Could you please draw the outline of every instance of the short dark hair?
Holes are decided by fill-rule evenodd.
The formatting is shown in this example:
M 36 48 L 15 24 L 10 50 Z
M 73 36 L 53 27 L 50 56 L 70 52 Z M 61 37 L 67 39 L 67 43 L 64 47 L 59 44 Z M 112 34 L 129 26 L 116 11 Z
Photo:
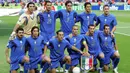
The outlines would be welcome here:
M 85 2 L 84 7 L 85 9 L 86 7 L 86 5 L 91 5 L 91 3 L 89 2 Z
M 31 35 L 33 32 L 33 31 L 35 28 L 38 29 L 38 33 L 39 31 L 39 27 L 35 26 L 33 26 L 31 30 Z
M 109 27 L 109 25 L 105 24 L 103 28 L 105 29 L 105 27 Z
M 30 2 L 27 4 L 27 8 L 29 8 L 29 5 L 32 4 L 35 6 L 36 5 L 32 2 Z
M 95 26 L 93 25 L 88 25 L 88 28 L 90 28 L 90 26 Z
M 45 1 L 45 2 L 44 6 L 45 5 L 48 3 L 53 3 L 50 1 Z
M 65 2 L 65 6 L 69 5 L 67 4 L 69 3 L 73 4 L 71 3 L 73 2 L 69 0 Z
M 57 36 L 59 33 L 60 32 L 64 32 L 61 30 L 57 30 L 59 31 L 56 31 Z
M 25 30 L 21 27 L 19 27 L 18 29 L 17 27 L 16 33 L 20 32 L 18 31 L 23 31 Z
M 104 5 L 103 8 L 104 10 L 105 7 L 109 7 L 109 5 Z

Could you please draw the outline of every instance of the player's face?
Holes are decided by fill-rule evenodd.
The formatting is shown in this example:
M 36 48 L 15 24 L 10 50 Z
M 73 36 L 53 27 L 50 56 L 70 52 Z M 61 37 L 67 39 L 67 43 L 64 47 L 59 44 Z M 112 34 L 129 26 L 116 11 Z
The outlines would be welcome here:
M 104 31 L 107 35 L 108 34 L 110 33 L 110 28 L 109 27 L 105 27 Z
M 92 34 L 94 33 L 95 27 L 94 26 L 90 26 L 89 29 L 89 33 Z
M 68 11 L 71 11 L 72 9 L 72 4 L 70 3 L 68 3 L 66 7 L 67 12 Z
M 50 11 L 52 7 L 52 3 L 47 3 L 46 6 L 46 10 L 49 11 Z
M 87 4 L 85 9 L 86 11 L 87 12 L 91 12 L 91 5 L 89 4 Z
M 108 15 L 109 13 L 109 7 L 107 5 L 106 8 L 105 6 L 103 10 L 105 15 Z
M 34 10 L 35 12 L 35 5 L 34 4 L 30 4 L 28 8 L 28 10 L 32 13 Z
M 22 38 L 24 35 L 24 31 L 20 30 L 19 30 L 17 34 L 17 37 Z
M 76 35 L 78 34 L 78 27 L 76 26 L 74 26 L 72 30 L 73 34 Z
M 57 35 L 58 40 L 61 41 L 63 40 L 64 34 L 63 32 L 59 32 Z
M 31 32 L 33 33 L 32 36 L 37 37 L 38 37 L 39 33 L 38 29 L 36 28 Z

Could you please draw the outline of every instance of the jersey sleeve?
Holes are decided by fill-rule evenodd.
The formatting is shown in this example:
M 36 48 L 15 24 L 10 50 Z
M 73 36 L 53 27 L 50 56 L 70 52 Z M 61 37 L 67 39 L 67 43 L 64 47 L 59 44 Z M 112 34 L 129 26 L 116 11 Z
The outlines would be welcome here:
M 116 43 L 116 39 L 114 38 L 113 37 L 112 41 L 115 46 Z
M 50 40 L 47 44 L 47 46 L 49 49 L 53 49 L 54 47 L 52 41 Z
M 76 16 L 76 21 L 74 22 L 78 22 L 81 21 L 81 18 L 79 14 Z
M 117 21 L 115 16 L 113 22 L 113 26 L 116 26 L 117 25 Z
M 100 22 L 99 15 L 96 20 L 96 26 L 98 26 Z
M 66 47 L 68 48 L 72 48 L 72 46 L 67 40 L 66 42 Z
M 97 15 L 95 13 L 94 20 L 97 21 Z
M 11 41 L 8 41 L 7 46 L 8 49 L 10 49 L 14 47 L 15 45 L 13 42 L 13 40 L 9 40 Z
M 27 24 L 28 20 L 29 19 L 25 16 L 24 15 L 24 14 L 20 16 L 18 22 L 17 20 L 17 24 L 22 25 L 23 24 Z

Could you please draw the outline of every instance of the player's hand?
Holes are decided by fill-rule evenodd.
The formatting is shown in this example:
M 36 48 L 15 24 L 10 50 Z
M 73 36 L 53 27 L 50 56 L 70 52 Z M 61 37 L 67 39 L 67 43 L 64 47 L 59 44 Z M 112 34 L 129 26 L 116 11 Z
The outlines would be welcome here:
M 86 35 L 89 35 L 89 32 L 86 32 Z
M 114 39 L 115 36 L 111 31 L 111 35 Z
M 86 52 L 82 55 L 87 56 L 89 57 L 91 55 L 87 52 Z
M 9 38 L 9 40 L 13 40 L 16 36 L 16 33 L 14 32 L 13 31 Z
M 43 58 L 47 55 L 44 54 L 43 53 L 41 57 Z
M 9 65 L 11 62 L 10 58 L 8 57 L 6 60 Z
M 85 53 L 81 51 L 79 52 L 83 55 Z

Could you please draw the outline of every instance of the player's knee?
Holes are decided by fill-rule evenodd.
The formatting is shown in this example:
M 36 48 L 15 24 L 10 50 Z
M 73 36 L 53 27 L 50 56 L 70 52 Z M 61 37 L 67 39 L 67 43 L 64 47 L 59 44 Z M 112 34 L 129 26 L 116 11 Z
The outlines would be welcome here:
M 29 62 L 29 58 L 26 56 L 24 56 L 24 58 L 25 62 Z
M 99 54 L 100 58 L 104 58 L 104 54 L 102 53 Z
M 70 56 L 66 56 L 67 61 L 68 60 L 71 60 L 71 57 Z
M 117 52 L 115 52 L 114 55 L 116 58 L 120 58 L 120 54 Z

